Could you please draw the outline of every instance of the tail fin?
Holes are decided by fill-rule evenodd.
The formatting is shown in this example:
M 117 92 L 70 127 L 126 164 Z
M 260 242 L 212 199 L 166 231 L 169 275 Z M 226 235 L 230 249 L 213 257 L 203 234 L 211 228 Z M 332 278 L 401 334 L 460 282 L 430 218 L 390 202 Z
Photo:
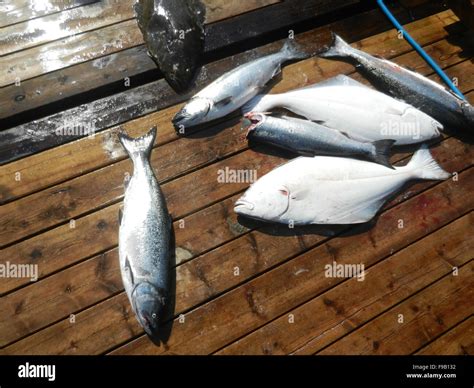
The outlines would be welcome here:
M 265 95 L 261 94 L 256 96 L 242 106 L 241 110 L 243 115 L 244 114 L 254 111 L 257 112 L 266 112 L 274 106 L 271 103 L 273 95 Z
M 140 137 L 134 138 L 129 137 L 126 133 L 122 132 L 118 135 L 121 143 L 127 152 L 130 157 L 133 161 L 142 155 L 147 159 L 149 158 L 156 136 L 157 128 L 153 126 L 148 133 Z
M 451 175 L 451 174 L 443 170 L 433 158 L 427 146 L 428 145 L 423 144 L 415 153 L 410 161 L 406 167 L 412 170 L 415 176 L 420 179 L 433 180 L 441 180 L 448 179 Z
M 350 56 L 354 49 L 338 35 L 334 33 L 332 33 L 333 40 L 331 46 L 329 46 L 327 50 L 320 53 L 317 55 L 323 58 L 338 58 Z
M 385 166 L 389 168 L 394 169 L 393 168 L 390 162 L 391 149 L 396 140 L 390 139 L 386 139 L 382 140 L 379 140 L 372 143 L 374 147 L 374 151 L 371 155 L 372 160 L 377 163 Z
M 302 47 L 298 44 L 296 42 L 294 39 L 287 39 L 283 46 L 280 53 L 284 53 L 288 59 L 303 59 L 307 58 L 311 56 L 311 54 L 304 51 Z

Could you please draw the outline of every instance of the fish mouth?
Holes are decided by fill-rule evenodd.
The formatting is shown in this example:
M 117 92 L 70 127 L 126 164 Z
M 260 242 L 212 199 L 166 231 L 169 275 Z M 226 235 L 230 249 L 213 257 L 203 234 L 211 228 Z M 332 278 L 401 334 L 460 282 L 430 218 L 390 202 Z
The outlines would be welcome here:
M 244 214 L 246 213 L 242 210 L 247 210 L 252 211 L 254 208 L 255 207 L 253 203 L 250 202 L 243 199 L 238 199 L 240 200 L 237 200 L 234 206 L 234 211 L 239 214 Z
M 181 129 L 179 128 L 185 124 L 189 118 L 189 116 L 185 113 L 181 111 L 179 111 L 172 119 L 171 121 L 175 129 Z
M 244 115 L 243 126 L 247 126 L 247 132 L 246 137 L 247 139 L 250 133 L 250 132 L 254 130 L 264 122 L 266 118 L 266 114 L 268 114 L 268 112 L 249 112 Z

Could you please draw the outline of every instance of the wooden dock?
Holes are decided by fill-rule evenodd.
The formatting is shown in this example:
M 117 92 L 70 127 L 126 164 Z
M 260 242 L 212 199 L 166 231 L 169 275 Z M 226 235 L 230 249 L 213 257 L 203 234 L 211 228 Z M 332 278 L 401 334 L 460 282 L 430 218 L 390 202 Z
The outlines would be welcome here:
M 133 0 L 42 2 L 49 5 L 36 10 L 29 0 L 15 0 L 0 15 L 0 264 L 33 264 L 38 270 L 38 278 L 0 277 L 0 354 L 437 354 L 474 354 L 474 213 L 474 149 L 471 136 L 447 133 L 432 144 L 432 154 L 445 170 L 457 173 L 445 182 L 426 181 L 412 184 L 387 204 L 372 224 L 337 228 L 309 227 L 293 229 L 238 219 L 233 211 L 234 202 L 249 185 L 244 182 L 220 183 L 217 178 L 220 170 L 256 170 L 259 177 L 294 155 L 246 143 L 238 114 L 181 136 L 175 132 L 170 120 L 188 97 L 221 74 L 250 59 L 278 50 L 291 29 L 302 46 L 317 53 L 328 42 L 331 30 L 361 49 L 397 62 L 437 81 L 433 71 L 396 32 L 373 3 L 368 1 L 264 0 L 235 1 L 207 0 L 205 64 L 197 78 L 196 87 L 185 96 L 173 93 L 147 54 L 132 11 Z M 174 315 L 168 318 L 166 343 L 158 347 L 147 338 L 137 321 L 122 287 L 118 260 L 118 211 L 124 195 L 123 179 L 133 169 L 116 136 L 120 129 L 137 136 L 156 124 L 158 133 L 151 159 L 173 217 L 176 245 L 174 280 Z M 456 77 L 460 89 L 474 104 L 474 34 L 440 1 L 403 1 L 410 8 L 392 8 L 408 31 L 451 77 Z M 367 84 L 351 65 L 312 57 L 286 66 L 270 92 L 283 92 L 343 73 Z M 365 265 L 365 280 L 325 276 L 325 267 L 334 263 Z M 392 156 L 392 163 L 404 165 L 410 158 L 414 149 L 401 149 Z M 90 129 L 95 136 L 84 135 Z

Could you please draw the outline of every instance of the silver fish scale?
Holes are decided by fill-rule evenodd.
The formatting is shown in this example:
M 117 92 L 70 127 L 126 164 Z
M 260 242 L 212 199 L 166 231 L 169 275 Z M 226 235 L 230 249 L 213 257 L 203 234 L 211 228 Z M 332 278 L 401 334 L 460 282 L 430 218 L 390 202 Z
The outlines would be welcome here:
M 147 161 L 135 164 L 133 176 L 130 181 L 125 194 L 124 209 L 119 233 L 120 253 L 120 260 L 122 269 L 124 271 L 127 259 L 131 267 L 134 283 L 130 284 L 128 280 L 124 279 L 125 288 L 130 298 L 135 285 L 142 281 L 146 281 L 158 287 L 167 290 L 169 281 L 169 249 L 171 221 L 167 211 L 163 196 L 152 170 Z

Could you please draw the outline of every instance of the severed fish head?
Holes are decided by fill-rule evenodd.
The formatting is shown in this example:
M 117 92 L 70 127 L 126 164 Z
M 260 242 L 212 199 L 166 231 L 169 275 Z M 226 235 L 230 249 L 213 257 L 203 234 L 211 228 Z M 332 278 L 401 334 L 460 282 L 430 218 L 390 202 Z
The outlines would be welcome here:
M 132 293 L 133 307 L 139 322 L 149 336 L 154 339 L 158 338 L 157 336 L 160 324 L 165 307 L 166 301 L 166 292 L 147 282 L 142 282 L 137 284 Z
M 139 0 L 134 6 L 138 24 L 141 31 L 150 56 L 155 62 L 172 88 L 179 93 L 188 89 L 200 64 L 200 60 L 204 49 L 204 40 L 205 36 L 204 29 L 205 7 L 199 0 Z
M 268 182 L 264 180 L 259 180 L 252 185 L 244 194 L 242 197 L 237 200 L 234 207 L 234 211 L 238 214 L 252 218 L 268 221 L 278 221 L 280 217 L 288 211 L 290 200 L 290 191 L 285 185 Z
M 266 118 L 266 113 L 268 112 L 263 113 L 257 112 L 249 112 L 244 115 L 244 119 L 242 123 L 242 127 L 247 129 L 247 138 L 249 134 L 249 133 L 254 130 L 259 126 L 265 122 Z

